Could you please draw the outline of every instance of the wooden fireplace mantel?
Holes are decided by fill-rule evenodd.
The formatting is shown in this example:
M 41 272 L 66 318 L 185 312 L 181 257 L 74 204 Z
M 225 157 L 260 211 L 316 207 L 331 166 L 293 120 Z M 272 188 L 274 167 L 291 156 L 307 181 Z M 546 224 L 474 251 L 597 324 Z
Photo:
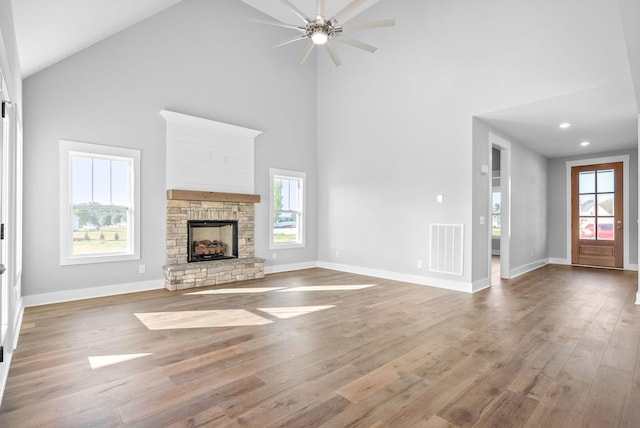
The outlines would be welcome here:
M 182 200 L 199 201 L 222 202 L 253 203 L 260 203 L 260 195 L 252 194 L 223 193 L 221 192 L 195 191 L 176 189 L 167 189 L 167 200 Z

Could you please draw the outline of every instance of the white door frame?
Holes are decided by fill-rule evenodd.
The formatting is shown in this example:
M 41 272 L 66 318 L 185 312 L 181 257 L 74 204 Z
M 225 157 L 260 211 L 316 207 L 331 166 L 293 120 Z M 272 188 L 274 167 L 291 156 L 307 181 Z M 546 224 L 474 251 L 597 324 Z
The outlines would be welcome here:
M 511 206 L 511 143 L 504 139 L 492 133 L 489 133 L 489 159 L 492 160 L 492 149 L 495 147 L 500 150 L 501 209 L 501 226 L 500 249 L 500 277 L 504 279 L 508 279 L 512 276 L 510 270 L 510 242 L 511 230 L 510 226 Z M 489 208 L 488 219 L 492 219 L 492 175 L 488 173 L 489 177 Z M 489 276 L 491 279 L 491 260 L 492 252 L 491 248 L 492 238 L 492 227 L 488 227 L 489 253 Z
M 9 349 L 7 338 L 8 334 L 9 316 L 10 309 L 9 304 L 9 275 L 11 275 L 8 246 L 7 244 L 9 232 L 7 228 L 7 222 L 9 203 L 9 190 L 8 186 L 10 178 L 9 171 L 9 157 L 10 155 L 9 148 L 10 129 L 8 124 L 9 118 L 0 117 L 0 223 L 5 224 L 4 239 L 0 241 L 0 264 L 4 265 L 5 270 L 0 277 L 0 345 L 5 349 Z M 9 101 L 5 82 L 1 72 L 0 75 L 0 108 L 5 108 L 5 101 Z

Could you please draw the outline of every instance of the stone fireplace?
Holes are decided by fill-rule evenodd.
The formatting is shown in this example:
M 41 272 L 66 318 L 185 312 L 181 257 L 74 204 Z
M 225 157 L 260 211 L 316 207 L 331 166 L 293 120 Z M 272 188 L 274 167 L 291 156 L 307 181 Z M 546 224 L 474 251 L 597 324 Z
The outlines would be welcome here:
M 167 204 L 166 215 L 167 231 L 166 264 L 163 269 L 165 274 L 165 288 L 172 291 L 235 282 L 264 277 L 264 259 L 254 258 L 254 204 L 260 201 L 260 195 L 178 190 L 167 190 Z M 216 239 L 219 235 L 211 235 L 212 239 L 203 239 L 199 241 L 211 241 L 208 257 L 201 257 L 190 262 L 190 247 L 193 253 L 193 236 L 189 234 L 189 221 L 199 227 L 217 225 L 213 227 L 237 224 L 237 248 L 230 252 L 225 248 L 223 257 L 216 257 L 210 254 L 221 251 L 212 242 L 216 241 L 228 247 L 228 237 Z

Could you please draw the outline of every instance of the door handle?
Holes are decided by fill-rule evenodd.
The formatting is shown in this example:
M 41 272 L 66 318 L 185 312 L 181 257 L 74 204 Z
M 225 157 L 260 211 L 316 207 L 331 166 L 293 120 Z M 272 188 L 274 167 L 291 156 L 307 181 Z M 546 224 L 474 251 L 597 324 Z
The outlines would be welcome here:
M 6 270 L 5 266 L 2 264 L 0 264 L 0 275 L 4 274 L 4 273 Z

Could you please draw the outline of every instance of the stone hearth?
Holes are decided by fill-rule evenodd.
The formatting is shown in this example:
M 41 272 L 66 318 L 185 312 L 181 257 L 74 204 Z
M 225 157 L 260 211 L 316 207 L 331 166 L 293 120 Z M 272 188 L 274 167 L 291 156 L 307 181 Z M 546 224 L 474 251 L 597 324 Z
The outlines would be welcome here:
M 242 281 L 264 277 L 264 259 L 254 257 L 254 204 L 260 201 L 259 195 L 177 190 L 168 190 L 166 215 L 167 233 L 165 276 L 165 288 L 171 291 Z M 187 224 L 188 220 L 238 220 L 238 258 L 188 263 L 188 249 Z

